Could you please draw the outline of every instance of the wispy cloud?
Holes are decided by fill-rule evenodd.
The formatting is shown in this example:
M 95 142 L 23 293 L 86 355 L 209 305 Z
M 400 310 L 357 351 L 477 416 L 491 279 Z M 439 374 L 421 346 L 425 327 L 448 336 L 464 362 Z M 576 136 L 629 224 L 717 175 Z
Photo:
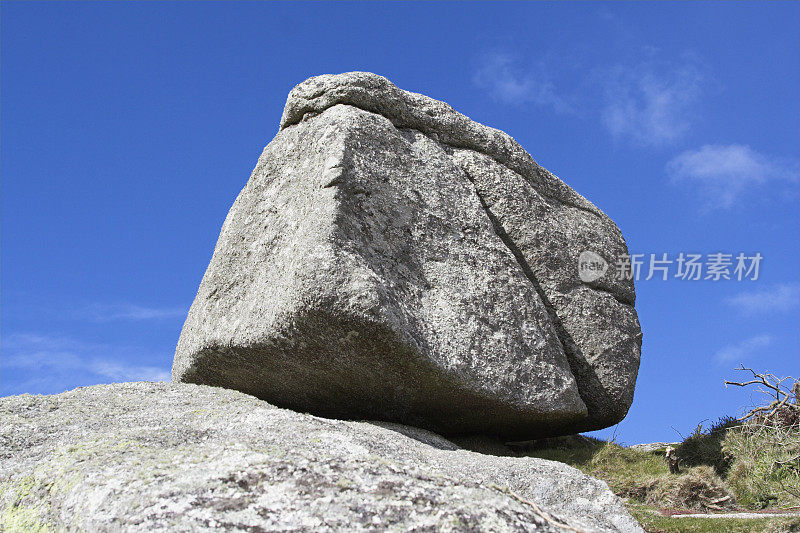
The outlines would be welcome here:
M 629 141 L 640 146 L 660 146 L 672 143 L 684 135 L 690 127 L 695 105 L 701 92 L 702 76 L 693 62 L 688 61 L 681 66 L 657 65 L 649 62 L 631 66 L 617 66 L 601 71 L 605 90 L 602 112 L 602 122 L 615 139 Z
M 725 302 L 734 307 L 744 314 L 751 315 L 763 313 L 785 311 L 791 310 L 800 306 L 800 284 L 795 283 L 791 284 L 780 284 L 765 288 L 759 291 L 750 291 L 741 293 L 733 297 L 726 299 Z
M 498 101 L 515 105 L 531 103 L 547 107 L 561 113 L 589 115 L 595 110 L 600 110 L 598 118 L 615 139 L 643 146 L 662 146 L 676 141 L 687 132 L 696 113 L 695 105 L 702 91 L 703 77 L 697 61 L 688 55 L 680 64 L 655 60 L 658 51 L 648 50 L 646 60 L 624 65 L 595 65 L 588 67 L 566 52 L 545 53 L 537 61 L 520 62 L 514 54 L 504 51 L 496 51 L 480 56 L 473 79 L 476 86 L 486 91 Z
M 15 379 L 10 390 L 5 379 L 2 394 L 15 394 L 25 392 L 53 393 L 63 391 L 69 386 L 126 381 L 166 381 L 170 379 L 169 367 L 141 363 L 142 361 L 157 360 L 157 357 L 147 357 L 141 348 L 126 346 L 120 347 L 97 343 L 88 343 L 65 337 L 30 334 L 12 334 L 4 337 L 2 344 L 2 365 L 5 373 L 13 370 L 22 379 Z
M 706 199 L 706 208 L 730 208 L 746 190 L 776 181 L 787 182 L 797 182 L 797 164 L 792 164 L 785 160 L 768 157 L 757 152 L 748 146 L 739 144 L 721 145 L 704 145 L 700 149 L 686 151 L 672 159 L 667 165 L 667 172 L 673 182 L 692 183 Z
M 549 107 L 558 112 L 564 113 L 571 112 L 572 108 L 557 89 L 544 68 L 539 67 L 523 69 L 510 53 L 498 52 L 493 52 L 482 55 L 478 61 L 478 66 L 473 77 L 473 81 L 476 86 L 489 92 L 493 97 L 502 102 L 516 105 L 529 103 Z
M 124 320 L 137 321 L 169 319 L 187 316 L 187 308 L 177 307 L 147 307 L 131 304 L 102 304 L 96 303 L 87 306 L 81 310 L 80 314 L 94 321 L 100 322 Z
M 774 339 L 771 335 L 764 334 L 746 339 L 738 343 L 729 345 L 718 351 L 715 355 L 715 360 L 720 363 L 741 362 L 749 358 L 760 350 L 771 345 Z

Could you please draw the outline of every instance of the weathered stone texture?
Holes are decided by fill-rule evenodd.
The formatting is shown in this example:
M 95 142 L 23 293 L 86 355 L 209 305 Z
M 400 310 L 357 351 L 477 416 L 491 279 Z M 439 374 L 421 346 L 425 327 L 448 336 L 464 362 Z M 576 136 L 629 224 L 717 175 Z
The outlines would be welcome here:
M 172 379 L 234 388 L 287 407 L 332 417 L 381 419 L 412 424 L 449 434 L 483 432 L 517 439 L 606 427 L 624 417 L 632 400 L 641 343 L 632 282 L 603 277 L 586 285 L 577 276 L 577 255 L 589 248 L 610 262 L 627 250 L 615 224 L 597 208 L 539 165 L 507 134 L 471 121 L 442 102 L 400 90 L 382 77 L 365 72 L 313 77 L 290 92 L 279 132 L 265 150 L 225 221 L 217 246 L 183 330 L 175 356 Z
M 642 531 L 605 484 L 565 465 L 540 459 L 496 457 L 465 451 L 431 432 L 394 424 L 328 420 L 278 408 L 236 391 L 189 384 L 128 383 L 81 388 L 55 396 L 19 396 L 0 398 L 0 531 L 248 531 L 562 531 L 564 525 L 588 531 Z

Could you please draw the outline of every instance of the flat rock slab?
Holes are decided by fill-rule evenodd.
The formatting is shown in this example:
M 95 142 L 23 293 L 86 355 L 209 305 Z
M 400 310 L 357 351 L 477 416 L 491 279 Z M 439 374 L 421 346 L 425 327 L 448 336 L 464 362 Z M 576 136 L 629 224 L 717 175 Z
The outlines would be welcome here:
M 604 213 L 538 164 L 507 134 L 472 121 L 443 102 L 399 89 L 384 78 L 367 72 L 312 77 L 289 94 L 278 134 L 264 150 L 249 181 L 231 208 L 181 335 L 173 364 L 172 380 L 234 388 L 284 407 L 330 417 L 379 419 L 415 425 L 446 434 L 491 434 L 519 440 L 607 427 L 623 419 L 632 401 L 642 342 L 631 280 L 615 280 L 612 270 L 594 280 L 581 281 L 577 260 L 586 249 L 609 263 L 628 252 L 620 231 Z
M 682 443 L 676 442 L 671 443 L 665 442 L 654 442 L 652 443 L 645 443 L 637 444 L 629 446 L 629 448 L 635 450 L 649 453 L 664 449 L 669 446 L 676 447 Z
M 237 391 L 189 384 L 128 383 L 81 388 L 54 396 L 22 395 L 0 399 L 0 530 L 139 531 L 201 531 L 215 529 L 243 531 L 642 531 L 607 485 L 563 464 L 534 458 L 495 457 L 462 450 L 440 436 L 424 430 L 396 424 L 331 420 L 281 409 Z

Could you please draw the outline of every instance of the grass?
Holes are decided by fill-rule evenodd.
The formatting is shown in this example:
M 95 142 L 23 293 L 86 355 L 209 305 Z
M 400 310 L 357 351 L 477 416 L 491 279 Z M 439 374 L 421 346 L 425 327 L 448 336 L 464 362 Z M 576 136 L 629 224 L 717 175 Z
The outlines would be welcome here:
M 666 476 L 670 471 L 662 458 L 655 454 L 646 453 L 620 446 L 614 443 L 589 438 L 585 442 L 574 444 L 568 443 L 560 446 L 530 450 L 526 455 L 562 462 L 571 465 L 592 476 L 606 481 L 614 492 L 619 495 L 627 495 L 636 491 L 643 481 L 662 476 Z
M 731 463 L 731 456 L 722 451 L 722 443 L 730 429 L 741 425 L 734 417 L 723 417 L 706 429 L 700 423 L 693 433 L 686 438 L 677 448 L 677 453 L 681 460 L 681 464 L 685 466 L 693 466 L 708 465 L 714 468 L 718 475 L 726 475 Z
M 723 417 L 706 429 L 700 424 L 675 450 L 681 469 L 679 474 L 670 474 L 664 458 L 665 449 L 649 452 L 625 448 L 613 443 L 577 436 L 540 440 L 528 446 L 527 455 L 564 462 L 607 482 L 612 491 L 624 499 L 630 511 L 648 532 L 692 531 L 703 532 L 732 531 L 775 532 L 800 531 L 800 517 L 746 518 L 675 517 L 675 514 L 733 511 L 751 512 L 767 508 L 800 511 L 800 383 L 792 377 L 780 378 L 770 373 L 759 373 L 743 366 L 739 369 L 752 375 L 752 379 L 743 382 L 725 381 L 726 385 L 745 387 L 759 385 L 758 391 L 767 394 L 767 401 L 751 410 L 742 418 Z
M 800 421 L 796 413 L 794 417 L 780 416 L 745 424 L 728 432 L 722 444 L 722 449 L 732 460 L 727 477 L 727 482 L 736 494 L 740 504 L 752 508 L 762 508 L 772 505 L 800 508 Z
M 630 511 L 647 532 L 717 532 L 721 531 L 744 532 L 777 532 L 800 531 L 800 518 L 770 518 L 758 519 L 714 518 L 680 518 L 663 515 L 664 510 L 690 511 L 696 513 L 732 510 L 739 497 L 735 490 L 740 484 L 731 484 L 717 473 L 717 468 L 724 463 L 719 461 L 720 454 L 729 452 L 732 441 L 725 432 L 716 432 L 710 440 L 702 439 L 702 435 L 710 433 L 700 430 L 691 435 L 690 447 L 700 465 L 682 469 L 680 475 L 671 475 L 663 457 L 664 451 L 647 452 L 623 447 L 615 443 L 583 438 L 548 439 L 544 446 L 538 446 L 525 450 L 525 455 L 563 462 L 579 469 L 587 474 L 605 481 L 614 493 L 622 497 Z M 741 479 L 750 479 L 753 474 L 749 471 L 738 474 L 737 466 L 743 462 L 735 456 L 724 459 L 729 464 L 724 471 L 730 475 L 741 475 Z M 711 464 L 702 464 L 703 458 Z
M 632 515 L 637 519 L 645 530 L 651 533 L 683 533 L 687 532 L 706 533 L 717 533 L 722 531 L 733 533 L 783 533 L 795 531 L 800 531 L 800 518 L 731 519 L 727 518 L 679 518 L 663 515 L 651 507 L 646 505 L 629 502 L 627 506 Z
M 679 475 L 671 475 L 662 455 L 627 448 L 611 442 L 593 441 L 573 448 L 562 447 L 541 449 L 529 451 L 528 455 L 567 463 L 594 477 L 604 480 L 615 494 L 639 503 L 661 508 L 684 509 L 700 512 L 724 509 L 731 506 L 733 499 L 724 483 L 709 466 L 692 467 Z
M 734 506 L 734 498 L 723 481 L 719 478 L 711 467 L 705 465 L 691 468 L 679 475 L 665 475 L 646 480 L 626 496 L 653 506 L 671 509 L 685 509 L 700 512 L 713 512 L 731 510 Z

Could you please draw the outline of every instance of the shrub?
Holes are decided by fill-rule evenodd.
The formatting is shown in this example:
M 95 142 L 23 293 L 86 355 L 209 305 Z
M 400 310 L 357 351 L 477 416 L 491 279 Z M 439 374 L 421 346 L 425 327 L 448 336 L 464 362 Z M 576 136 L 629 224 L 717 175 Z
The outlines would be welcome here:
M 751 419 L 736 430 L 729 432 L 723 442 L 723 452 L 734 458 L 727 477 L 728 483 L 735 492 L 743 505 L 763 508 L 773 504 L 784 506 L 800 506 L 800 421 L 790 413 L 775 417 Z
M 718 511 L 730 509 L 734 506 L 735 500 L 725 484 L 710 466 L 699 466 L 691 468 L 683 474 L 675 476 L 671 475 L 655 477 L 629 490 L 627 496 L 642 502 L 659 507 L 675 509 L 689 509 L 701 511 Z
M 722 443 L 729 430 L 739 425 L 738 420 L 732 417 L 722 417 L 707 430 L 703 429 L 702 424 L 698 425 L 694 432 L 677 447 L 676 453 L 680 460 L 681 466 L 687 467 L 709 465 L 713 467 L 717 475 L 725 475 L 730 465 L 731 457 L 722 451 Z
M 798 396 L 800 392 L 800 383 L 792 377 L 779 378 L 773 374 L 756 372 L 741 365 L 739 369 L 753 378 L 743 382 L 725 381 L 726 385 L 745 387 L 755 385 L 769 399 L 769 403 L 754 407 L 739 420 L 744 422 L 740 427 L 728 432 L 722 444 L 723 452 L 733 459 L 727 480 L 743 504 L 750 506 L 766 507 L 773 503 L 783 506 L 800 506 L 800 405 Z

